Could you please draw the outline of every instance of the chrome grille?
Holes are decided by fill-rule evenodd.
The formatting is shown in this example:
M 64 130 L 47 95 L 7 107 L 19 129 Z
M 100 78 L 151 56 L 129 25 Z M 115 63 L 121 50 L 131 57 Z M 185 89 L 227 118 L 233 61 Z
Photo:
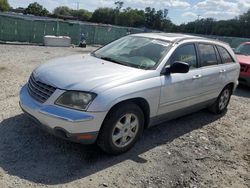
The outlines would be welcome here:
M 56 89 L 55 87 L 45 84 L 39 81 L 36 81 L 33 75 L 33 73 L 30 77 L 28 84 L 28 90 L 31 97 L 40 102 L 43 103 L 53 94 Z

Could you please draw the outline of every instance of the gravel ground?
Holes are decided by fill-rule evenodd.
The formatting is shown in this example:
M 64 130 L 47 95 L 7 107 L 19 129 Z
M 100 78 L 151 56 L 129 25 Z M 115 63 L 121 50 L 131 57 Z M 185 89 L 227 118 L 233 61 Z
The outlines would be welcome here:
M 187 187 L 236 187 L 245 188 L 250 187 L 250 89 L 242 86 L 238 88 L 231 100 L 227 113 L 223 115 L 213 115 L 205 110 L 156 126 L 145 131 L 142 138 L 131 151 L 119 156 L 109 156 L 105 154 L 96 146 L 86 146 L 65 141 L 50 135 L 35 127 L 33 122 L 22 113 L 18 103 L 18 93 L 21 87 L 26 81 L 33 69 L 45 61 L 57 57 L 90 51 L 95 48 L 80 49 L 76 48 L 53 48 L 32 46 L 0 45 L 0 123 L 0 187 L 48 187 L 52 186 L 61 187 Z

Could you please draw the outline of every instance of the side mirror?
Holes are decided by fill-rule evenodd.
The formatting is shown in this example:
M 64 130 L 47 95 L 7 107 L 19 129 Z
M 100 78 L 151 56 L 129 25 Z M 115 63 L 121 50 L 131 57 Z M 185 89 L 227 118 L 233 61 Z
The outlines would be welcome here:
M 169 67 L 167 67 L 165 71 L 167 74 L 172 73 L 185 73 L 189 72 L 189 64 L 188 64 L 184 62 L 176 61 Z

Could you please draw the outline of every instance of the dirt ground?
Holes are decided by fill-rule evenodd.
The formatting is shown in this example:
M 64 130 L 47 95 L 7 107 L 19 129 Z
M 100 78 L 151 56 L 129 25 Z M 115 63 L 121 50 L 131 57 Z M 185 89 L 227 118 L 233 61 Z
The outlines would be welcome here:
M 53 48 L 34 46 L 0 45 L 0 176 L 0 188 L 11 187 L 49 187 L 53 186 L 60 187 L 147 187 L 220 187 L 245 188 L 250 187 L 250 88 L 241 86 L 236 91 L 231 100 L 227 113 L 222 115 L 214 115 L 205 110 L 156 126 L 145 131 L 143 137 L 131 151 L 119 156 L 110 156 L 105 154 L 96 146 L 86 146 L 65 141 L 50 135 L 35 127 L 33 122 L 23 114 L 18 104 L 18 93 L 21 87 L 27 80 L 33 69 L 47 60 L 57 57 L 80 53 L 87 53 L 95 48 L 84 49 L 76 48 Z

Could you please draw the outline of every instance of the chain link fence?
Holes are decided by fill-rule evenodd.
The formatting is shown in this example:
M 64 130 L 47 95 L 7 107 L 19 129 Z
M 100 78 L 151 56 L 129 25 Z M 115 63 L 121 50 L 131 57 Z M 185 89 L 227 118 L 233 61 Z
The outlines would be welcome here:
M 71 37 L 73 44 L 79 44 L 80 36 L 82 33 L 86 36 L 88 44 L 101 44 L 101 45 L 109 43 L 109 42 L 131 33 L 136 33 L 143 32 L 143 29 L 115 26 L 111 25 L 97 24 L 85 22 L 75 21 L 65 21 L 57 19 L 46 18 L 33 16 L 18 15 L 14 14 L 0 13 L 0 41 L 21 42 L 35 43 L 42 44 L 43 42 L 43 38 L 45 35 L 66 36 Z
M 42 44 L 44 35 L 67 36 L 71 37 L 73 44 L 79 44 L 81 34 L 85 35 L 87 40 L 87 44 L 99 44 L 103 45 L 128 34 L 144 32 L 146 31 L 144 29 L 125 27 L 114 26 L 112 25 L 96 24 L 87 22 L 73 21 L 65 21 L 58 19 L 47 18 L 28 15 L 23 15 L 7 13 L 0 13 L 0 41 L 21 42 Z M 250 39 L 248 38 L 229 37 L 209 35 L 197 35 L 223 41 L 229 43 L 232 47 L 236 47 L 241 43 L 246 41 L 250 41 Z

